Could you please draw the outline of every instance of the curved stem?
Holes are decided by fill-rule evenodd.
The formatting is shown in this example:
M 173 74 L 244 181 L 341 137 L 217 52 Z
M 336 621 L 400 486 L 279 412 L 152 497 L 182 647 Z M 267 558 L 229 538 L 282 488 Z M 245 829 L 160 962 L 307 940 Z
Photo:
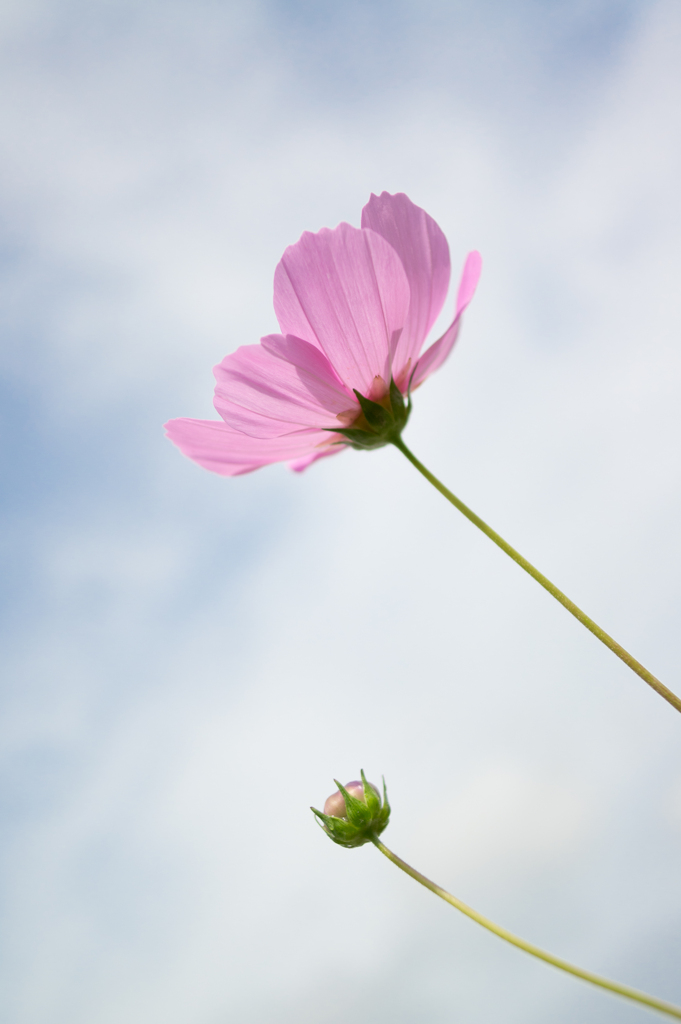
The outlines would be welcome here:
M 518 937 L 477 912 L 409 865 L 382 843 L 377 836 L 372 836 L 371 841 L 390 861 L 415 880 L 486 929 L 516 947 L 570 974 L 599 987 L 641 1004 L 677 1019 L 681 1019 L 681 1008 L 624 985 L 608 980 L 565 961 Z
M 400 438 L 392 442 L 428 481 L 455 507 L 533 578 L 604 644 L 653 689 L 678 711 L 681 712 L 681 699 L 631 655 L 545 576 L 457 497 L 443 484 L 417 459 Z

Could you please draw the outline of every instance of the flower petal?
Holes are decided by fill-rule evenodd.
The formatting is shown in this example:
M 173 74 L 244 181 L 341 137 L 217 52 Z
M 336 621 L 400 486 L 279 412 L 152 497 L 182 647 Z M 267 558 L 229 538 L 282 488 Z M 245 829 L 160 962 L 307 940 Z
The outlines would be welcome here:
M 438 369 L 447 358 L 457 339 L 461 322 L 458 316 L 446 331 L 437 341 L 433 343 L 419 359 L 411 380 L 411 391 L 415 390 L 430 375 Z
M 467 255 L 458 290 L 454 321 L 441 337 L 428 348 L 418 361 L 412 380 L 412 390 L 417 387 L 432 373 L 440 367 L 449 354 L 458 336 L 461 323 L 461 316 L 473 297 L 480 277 L 482 262 L 479 252 L 473 251 Z
M 370 393 L 376 376 L 389 382 L 392 365 L 392 355 L 409 309 L 409 283 L 397 253 L 381 236 L 370 230 L 357 229 L 343 223 L 333 230 L 323 228 L 318 234 L 304 233 L 298 243 L 287 248 L 274 273 L 274 307 L 282 333 L 304 339 L 322 350 L 345 385 L 366 394 Z
M 295 472 L 302 472 L 312 464 L 320 459 L 339 454 L 347 448 L 347 445 L 337 444 L 303 457 L 292 461 L 288 463 L 288 467 Z
M 481 273 L 482 265 L 482 258 L 479 252 L 473 251 L 467 255 L 458 289 L 455 316 L 460 316 L 472 299 L 475 293 Z
M 448 291 L 450 276 L 449 248 L 445 237 L 435 221 L 423 210 L 411 202 L 404 193 L 392 194 L 384 192 L 379 196 L 373 194 L 362 212 L 362 227 L 378 232 L 394 249 L 400 258 L 406 273 L 410 289 L 410 305 L 407 319 L 396 350 L 393 371 L 396 380 L 410 360 L 415 361 L 426 337 L 442 308 Z
M 275 437 L 300 427 L 317 428 L 339 426 L 338 416 L 345 413 L 344 424 L 359 413 L 357 399 L 341 383 L 324 354 L 312 345 L 297 338 L 272 335 L 262 339 L 261 344 L 240 347 L 213 369 L 217 381 L 214 400 L 215 408 L 227 424 L 254 437 Z
M 339 436 L 319 431 L 302 431 L 275 438 L 254 438 L 233 429 L 222 421 L 202 420 L 179 418 L 165 424 L 166 436 L 188 457 L 203 467 L 220 475 L 233 476 L 244 474 L 274 462 L 298 459 L 306 455 L 314 454 L 319 446 L 328 447 Z

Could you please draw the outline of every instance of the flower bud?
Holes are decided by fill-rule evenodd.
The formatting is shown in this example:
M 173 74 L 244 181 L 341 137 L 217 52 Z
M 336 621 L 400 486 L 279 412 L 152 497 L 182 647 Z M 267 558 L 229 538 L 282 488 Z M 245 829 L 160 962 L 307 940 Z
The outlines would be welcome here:
M 367 781 L 362 770 L 361 781 L 353 781 L 344 786 L 334 780 L 339 790 L 326 800 L 323 812 L 311 807 L 321 825 L 333 841 L 348 848 L 360 846 L 370 841 L 384 830 L 388 823 L 390 809 L 384 780 L 382 801 L 377 787 Z

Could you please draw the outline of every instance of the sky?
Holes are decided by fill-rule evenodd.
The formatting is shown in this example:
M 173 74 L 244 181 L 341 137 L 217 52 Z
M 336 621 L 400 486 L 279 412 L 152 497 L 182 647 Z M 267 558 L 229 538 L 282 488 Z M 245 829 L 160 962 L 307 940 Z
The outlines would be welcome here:
M 678 715 L 422 481 L 398 451 L 346 452 L 297 475 L 280 465 L 230 480 L 199 470 L 163 437 L 162 423 L 176 416 L 213 418 L 211 368 L 229 352 L 277 329 L 271 301 L 274 265 L 301 232 L 358 220 L 371 192 L 404 191 L 438 221 L 450 243 L 454 278 L 471 248 L 483 253 L 483 277 L 451 359 L 417 393 L 405 440 L 426 465 L 676 692 L 681 692 L 677 639 L 681 599 L 681 405 L 681 197 L 681 10 L 672 0 L 305 2 L 186 0 L 2 0 L 0 7 L 1 530 L 0 639 L 0 1016 L 12 1024 L 333 1024 L 450 1024 L 636 1024 L 652 1015 L 554 971 L 499 942 L 398 872 L 371 847 L 346 852 L 316 830 L 311 813 L 342 780 L 385 775 L 394 812 L 384 840 L 401 856 L 496 922 L 580 965 L 681 1004 L 681 760 Z

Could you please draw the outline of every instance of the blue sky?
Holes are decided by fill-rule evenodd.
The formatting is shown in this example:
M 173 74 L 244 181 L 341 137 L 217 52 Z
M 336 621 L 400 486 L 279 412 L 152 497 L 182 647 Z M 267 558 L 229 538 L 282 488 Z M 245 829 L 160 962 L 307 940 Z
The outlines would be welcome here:
M 418 392 L 406 440 L 431 468 L 678 692 L 680 359 L 679 355 L 681 19 L 674 3 L 350 3 L 6 3 L 0 13 L 2 372 L 2 823 L 3 1015 L 14 1024 L 214 1024 L 219 1021 L 333 1024 L 345 1018 L 344 983 L 353 977 L 362 1021 L 642 1021 L 647 1015 L 525 960 L 402 879 L 371 850 L 347 852 L 322 841 L 307 808 L 328 796 L 333 779 L 386 773 L 395 813 L 386 839 L 405 857 L 491 917 L 566 957 L 679 1002 L 681 767 L 676 716 L 424 485 L 396 452 L 346 453 L 296 477 L 280 466 L 232 481 L 210 476 L 181 458 L 160 430 L 170 416 L 212 416 L 212 366 L 229 351 L 275 329 L 271 290 L 275 262 L 302 231 L 358 219 L 370 191 L 404 190 L 440 222 L 457 268 L 471 247 L 483 252 L 483 279 L 451 361 Z

